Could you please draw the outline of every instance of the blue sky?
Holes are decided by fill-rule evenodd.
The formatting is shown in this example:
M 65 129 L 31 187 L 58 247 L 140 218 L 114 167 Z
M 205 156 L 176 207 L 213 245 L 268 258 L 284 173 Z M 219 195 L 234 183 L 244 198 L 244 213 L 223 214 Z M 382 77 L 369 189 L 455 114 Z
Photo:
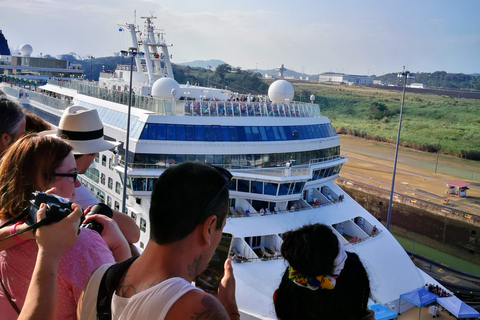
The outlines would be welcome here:
M 195 60 L 219 59 L 241 69 L 271 69 L 284 64 L 286 68 L 313 74 L 331 71 L 344 73 L 377 75 L 401 71 L 403 64 L 412 72 L 427 72 L 440 71 L 470 73 L 480 73 L 480 1 L 474 0 L 447 1 L 443 0 L 338 0 L 334 1 L 306 0 L 289 1 L 251 0 L 234 1 L 192 0 L 144 0 L 140 1 L 112 0 L 84 0 L 73 3 L 63 0 L 0 0 L 0 26 L 11 47 L 15 49 L 26 43 L 34 48 L 33 56 L 74 52 L 82 56 L 107 56 L 129 47 L 128 35 L 118 31 L 118 24 L 133 22 L 135 9 L 137 13 L 137 25 L 143 28 L 142 16 L 149 16 L 152 11 L 157 18 L 154 24 L 165 31 L 167 43 L 175 44 L 170 49 L 175 64 Z

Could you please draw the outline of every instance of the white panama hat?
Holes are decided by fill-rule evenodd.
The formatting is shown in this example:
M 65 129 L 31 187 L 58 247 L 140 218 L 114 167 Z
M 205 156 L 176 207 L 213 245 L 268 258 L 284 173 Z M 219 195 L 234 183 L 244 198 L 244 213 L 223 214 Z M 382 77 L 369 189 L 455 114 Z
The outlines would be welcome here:
M 73 106 L 65 109 L 65 110 L 60 120 L 57 130 L 50 130 L 41 132 L 40 135 L 53 136 L 60 138 L 71 145 L 73 148 L 73 154 L 90 154 L 115 148 L 121 143 L 113 142 L 104 140 L 103 124 L 98 114 L 97 110 L 78 106 Z

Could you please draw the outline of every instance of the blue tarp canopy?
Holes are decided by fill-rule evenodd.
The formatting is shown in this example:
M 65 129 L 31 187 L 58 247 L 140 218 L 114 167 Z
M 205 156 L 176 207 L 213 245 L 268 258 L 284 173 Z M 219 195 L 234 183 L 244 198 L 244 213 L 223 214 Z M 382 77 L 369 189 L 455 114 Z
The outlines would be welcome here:
M 400 295 L 400 298 L 420 308 L 435 302 L 438 297 L 439 296 L 435 294 L 428 291 L 423 287 L 422 287 Z
M 393 319 L 397 317 L 397 313 L 384 306 L 380 304 L 377 303 L 370 306 L 369 307 L 370 310 L 374 311 L 376 320 L 386 320 Z
M 437 298 L 437 302 L 441 305 L 456 317 L 461 318 L 480 317 L 480 313 L 476 311 L 476 310 L 469 306 L 458 298 L 454 296 L 449 297 Z

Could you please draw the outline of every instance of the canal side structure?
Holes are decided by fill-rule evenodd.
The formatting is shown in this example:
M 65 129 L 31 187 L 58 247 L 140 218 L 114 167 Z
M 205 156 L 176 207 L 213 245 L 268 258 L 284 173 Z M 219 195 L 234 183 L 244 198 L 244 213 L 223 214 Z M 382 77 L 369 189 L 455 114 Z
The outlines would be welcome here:
M 443 205 L 434 203 L 403 194 L 394 193 L 392 206 L 390 231 L 394 234 L 414 241 L 444 252 L 451 255 L 476 264 L 480 264 L 480 216 Z M 386 224 L 390 191 L 356 181 L 339 177 L 335 181 L 341 188 L 381 222 Z

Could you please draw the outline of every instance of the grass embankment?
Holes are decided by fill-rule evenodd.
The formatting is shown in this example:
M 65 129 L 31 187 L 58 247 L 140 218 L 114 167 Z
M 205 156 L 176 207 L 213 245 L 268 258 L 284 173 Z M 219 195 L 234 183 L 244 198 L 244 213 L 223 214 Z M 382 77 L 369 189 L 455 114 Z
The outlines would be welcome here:
M 480 160 L 480 100 L 447 97 L 439 95 L 412 93 L 407 91 L 404 104 L 400 144 L 404 146 L 424 151 L 435 152 L 438 148 L 441 153 L 474 160 Z M 319 104 L 323 115 L 328 116 L 337 132 L 361 137 L 369 139 L 394 143 L 396 141 L 402 94 L 401 92 L 358 86 L 332 85 L 326 85 L 311 83 L 295 83 L 296 99 L 306 100 L 313 93 L 316 97 L 315 103 Z

